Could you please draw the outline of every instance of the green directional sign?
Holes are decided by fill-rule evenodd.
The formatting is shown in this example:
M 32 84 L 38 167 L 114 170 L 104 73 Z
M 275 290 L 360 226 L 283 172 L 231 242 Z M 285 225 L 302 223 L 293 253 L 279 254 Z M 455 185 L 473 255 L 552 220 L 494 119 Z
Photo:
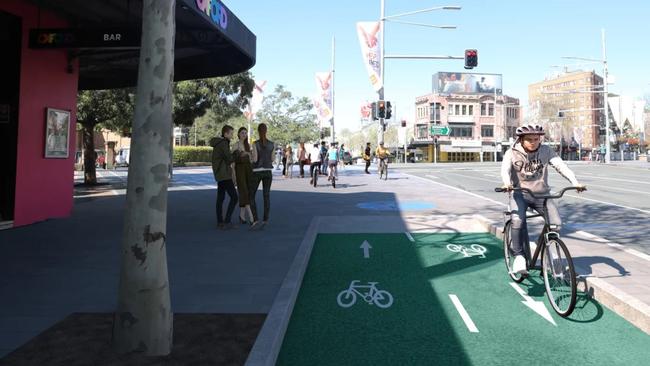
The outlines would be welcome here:
M 446 136 L 450 135 L 451 130 L 450 130 L 449 126 L 443 126 L 435 125 L 430 127 L 430 134 L 433 135 L 441 135 Z

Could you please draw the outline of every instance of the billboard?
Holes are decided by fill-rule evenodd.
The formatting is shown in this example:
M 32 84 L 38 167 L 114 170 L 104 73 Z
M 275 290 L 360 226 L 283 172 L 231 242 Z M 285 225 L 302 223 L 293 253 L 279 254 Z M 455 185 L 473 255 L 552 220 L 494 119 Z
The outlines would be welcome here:
M 433 75 L 432 88 L 433 92 L 439 94 L 494 94 L 496 89 L 496 94 L 502 94 L 502 74 L 485 74 L 454 72 L 439 72 Z

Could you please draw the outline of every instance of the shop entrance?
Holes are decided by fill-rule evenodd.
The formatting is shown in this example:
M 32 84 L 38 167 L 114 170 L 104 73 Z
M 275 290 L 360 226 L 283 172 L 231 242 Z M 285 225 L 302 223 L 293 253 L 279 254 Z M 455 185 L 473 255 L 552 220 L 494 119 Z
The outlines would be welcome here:
M 3 52 L 0 61 L 0 228 L 11 226 L 14 216 L 16 175 L 18 118 L 20 75 L 21 31 L 21 19 L 8 13 L 0 11 L 0 48 Z

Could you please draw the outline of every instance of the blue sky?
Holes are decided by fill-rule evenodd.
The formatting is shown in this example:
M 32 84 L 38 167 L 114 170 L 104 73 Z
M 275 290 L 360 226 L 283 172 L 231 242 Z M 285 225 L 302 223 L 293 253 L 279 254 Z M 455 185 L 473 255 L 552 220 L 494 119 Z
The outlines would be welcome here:
M 650 59 L 650 2 L 639 0 L 602 1 L 598 0 L 555 0 L 533 1 L 524 0 L 482 1 L 386 0 L 386 16 L 435 6 L 452 5 L 463 6 L 461 11 L 437 11 L 406 17 L 401 20 L 441 25 L 457 25 L 457 30 L 441 30 L 386 22 L 386 54 L 403 54 L 462 55 L 465 48 L 476 48 L 479 52 L 479 67 L 472 72 L 503 74 L 504 93 L 527 101 L 527 86 L 554 72 L 552 65 L 572 64 L 579 61 L 562 60 L 562 56 L 602 58 L 601 27 L 606 30 L 609 70 L 617 82 L 609 88 L 612 92 L 638 97 L 650 92 L 650 72 L 647 66 Z M 336 36 L 336 109 L 335 113 L 336 129 L 349 128 L 355 130 L 359 128 L 359 106 L 363 101 L 376 99 L 363 63 L 355 28 L 356 22 L 378 20 L 380 13 L 380 0 L 333 0 L 329 1 L 285 0 L 269 1 L 255 0 L 243 1 L 223 0 L 226 5 L 257 35 L 257 65 L 251 70 L 256 78 L 268 80 L 267 92 L 280 83 L 299 96 L 313 96 L 316 91 L 314 72 L 330 70 L 331 64 L 331 38 Z M 396 105 L 396 117 L 413 121 L 415 97 L 431 93 L 431 75 L 438 71 L 463 71 L 463 61 L 419 60 L 386 60 L 385 97 Z M 602 65 L 586 65 L 581 68 L 594 69 L 601 75 Z

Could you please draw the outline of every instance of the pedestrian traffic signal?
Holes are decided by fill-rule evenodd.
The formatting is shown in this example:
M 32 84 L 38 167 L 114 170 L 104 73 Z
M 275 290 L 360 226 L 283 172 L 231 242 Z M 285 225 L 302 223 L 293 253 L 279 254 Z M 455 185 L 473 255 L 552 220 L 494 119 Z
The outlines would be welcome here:
M 386 118 L 386 102 L 382 100 L 381 100 L 377 102 L 377 108 L 378 112 L 377 114 L 379 118 Z
M 386 114 L 386 119 L 390 119 L 392 116 L 392 108 L 391 103 L 392 102 L 388 101 L 386 103 L 386 111 L 385 116 Z
M 478 54 L 476 49 L 468 49 L 466 50 L 465 51 L 465 64 L 464 68 L 467 69 L 471 69 L 478 66 Z
M 372 102 L 371 105 L 371 114 L 372 120 L 378 120 L 377 111 L 377 104 L 376 102 Z

